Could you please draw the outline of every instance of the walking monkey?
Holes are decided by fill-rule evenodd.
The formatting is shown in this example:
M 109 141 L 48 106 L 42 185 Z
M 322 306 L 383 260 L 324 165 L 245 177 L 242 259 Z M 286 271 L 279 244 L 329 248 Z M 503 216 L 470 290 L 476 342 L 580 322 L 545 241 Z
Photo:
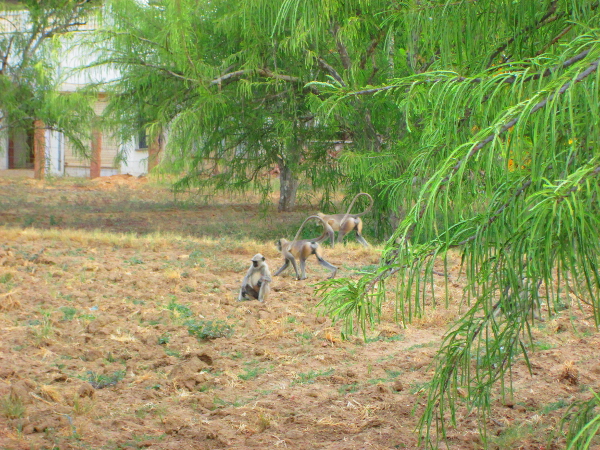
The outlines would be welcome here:
M 289 266 L 290 262 L 295 271 L 298 280 L 306 279 L 306 259 L 310 256 L 314 254 L 318 260 L 319 264 L 333 272 L 329 278 L 333 278 L 337 272 L 337 268 L 322 258 L 322 248 L 320 244 L 328 237 L 328 232 L 326 228 L 326 223 L 318 216 L 309 216 L 302 224 L 295 236 L 293 241 L 289 241 L 283 238 L 276 241 L 276 247 L 281 252 L 285 259 L 283 266 L 276 271 L 274 276 L 278 275 Z M 312 218 L 318 219 L 323 222 L 325 229 L 322 235 L 315 239 L 310 239 L 296 240 L 306 222 Z M 300 265 L 300 274 L 297 266 L 296 259 L 299 259 Z
M 267 264 L 263 255 L 258 252 L 251 260 L 252 263 L 243 280 L 240 292 L 238 297 L 238 301 L 243 301 L 248 297 L 251 299 L 257 299 L 261 302 L 264 302 L 268 296 L 270 292 L 271 275 Z
M 325 222 L 325 231 L 327 232 L 333 248 L 335 244 L 335 239 L 334 231 L 338 231 L 338 238 L 337 242 L 341 243 L 345 235 L 354 230 L 356 231 L 356 238 L 363 246 L 368 247 L 369 245 L 362 235 L 362 220 L 360 217 L 370 211 L 373 205 L 373 199 L 368 193 L 358 193 L 353 199 L 346 213 L 344 214 L 338 214 L 326 215 L 320 212 L 316 214 Z M 366 196 L 370 199 L 370 204 L 366 210 L 357 214 L 349 214 L 356 200 L 360 196 Z

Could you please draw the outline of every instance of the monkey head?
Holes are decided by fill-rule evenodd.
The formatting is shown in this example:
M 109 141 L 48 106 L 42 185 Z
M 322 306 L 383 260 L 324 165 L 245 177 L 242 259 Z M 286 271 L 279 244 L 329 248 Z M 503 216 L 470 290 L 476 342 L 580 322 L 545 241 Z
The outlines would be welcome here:
M 266 259 L 262 254 L 258 253 L 251 259 L 253 267 L 260 267 L 265 260 Z

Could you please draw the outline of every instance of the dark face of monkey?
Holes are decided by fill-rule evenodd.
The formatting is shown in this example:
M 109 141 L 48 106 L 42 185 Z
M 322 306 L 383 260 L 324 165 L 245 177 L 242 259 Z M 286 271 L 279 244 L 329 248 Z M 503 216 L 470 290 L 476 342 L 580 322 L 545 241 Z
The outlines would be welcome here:
M 251 259 L 253 267 L 255 268 L 259 267 L 261 263 L 265 261 L 266 258 L 260 254 L 257 254 Z

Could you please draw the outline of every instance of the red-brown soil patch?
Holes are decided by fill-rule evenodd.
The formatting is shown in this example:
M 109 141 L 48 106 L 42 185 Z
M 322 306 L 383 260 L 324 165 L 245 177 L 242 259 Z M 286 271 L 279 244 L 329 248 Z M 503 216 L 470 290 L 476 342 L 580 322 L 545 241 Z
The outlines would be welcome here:
M 447 326 L 460 310 L 464 280 L 458 273 L 459 259 L 451 259 L 450 307 L 443 307 L 444 279 L 434 281 L 441 306 L 405 327 L 393 322 L 393 304 L 386 305 L 380 325 L 366 335 L 340 340 L 340 327 L 318 313 L 314 285 L 328 274 L 312 260 L 308 264 L 308 280 L 296 281 L 289 272 L 274 279 L 272 295 L 266 303 L 236 301 L 239 284 L 254 252 L 264 253 L 273 273 L 282 262 L 270 240 L 280 225 L 288 237 L 312 206 L 292 214 L 262 219 L 260 208 L 237 199 L 212 206 L 191 202 L 179 207 L 159 188 L 127 180 L 127 186 L 106 189 L 95 182 L 40 184 L 6 181 L 0 184 L 0 279 L 0 448 L 13 449 L 365 449 L 418 449 L 415 429 L 424 401 L 421 395 L 432 375 L 431 363 Z M 514 395 L 511 399 L 494 398 L 489 425 L 491 448 L 551 449 L 565 445 L 557 424 L 571 402 L 590 396 L 588 388 L 600 389 L 600 337 L 586 309 L 569 308 L 549 315 L 532 330 L 537 350 L 530 355 L 532 375 L 522 361 L 514 365 Z M 325 250 L 325 258 L 340 268 L 339 276 L 353 276 L 377 263 L 380 248 L 365 249 L 353 244 Z M 476 415 L 461 408 L 448 442 L 451 449 L 481 449 Z M 193 324 L 205 324 L 205 340 L 189 334 Z M 221 237 L 214 231 L 225 215 L 230 224 Z M 193 221 L 212 233 L 190 232 Z M 245 229 L 261 228 L 265 228 L 242 238 Z

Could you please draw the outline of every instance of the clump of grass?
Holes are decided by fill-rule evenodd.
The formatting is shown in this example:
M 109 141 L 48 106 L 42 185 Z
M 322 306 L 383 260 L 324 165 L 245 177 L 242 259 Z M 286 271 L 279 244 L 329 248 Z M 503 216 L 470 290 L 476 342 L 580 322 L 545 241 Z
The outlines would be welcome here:
M 73 307 L 65 306 L 66 307 L 61 307 L 60 310 L 63 314 L 63 316 L 62 321 L 72 321 L 75 316 L 77 312 L 77 309 Z
M 243 369 L 245 372 L 241 374 L 238 374 L 238 378 L 239 378 L 245 381 L 251 380 L 257 378 L 258 376 L 266 371 L 265 369 L 257 367 L 247 367 Z
M 53 337 L 54 333 L 54 327 L 49 317 L 45 316 L 36 327 L 32 329 L 32 332 L 35 345 L 39 346 L 46 343 Z
M 54 402 L 59 403 L 63 401 L 63 398 L 61 394 L 55 387 L 47 385 L 45 385 L 40 388 L 40 393 L 41 397 L 47 400 Z
M 294 380 L 294 384 L 314 383 L 317 378 L 329 376 L 334 373 L 335 369 L 329 369 L 327 370 L 322 370 L 318 371 L 312 370 L 306 373 L 300 373 L 296 374 L 296 380 Z
M 12 419 L 24 417 L 25 413 L 25 407 L 22 402 L 18 397 L 14 397 L 9 395 L 7 395 L 2 398 L 0 404 L 3 416 L 9 419 Z
M 13 274 L 10 272 L 5 272 L 7 273 L 0 274 L 0 283 L 4 284 L 8 284 L 13 278 Z
M 173 296 L 166 308 L 171 312 L 171 317 L 173 320 L 183 318 L 187 318 L 192 316 L 193 314 L 192 310 L 188 306 L 176 303 L 176 298 Z
M 115 385 L 121 380 L 125 377 L 125 370 L 115 371 L 112 375 L 98 374 L 92 371 L 87 371 L 87 377 L 84 378 L 96 389 L 101 389 L 110 386 Z
M 190 320 L 185 323 L 185 325 L 188 329 L 188 333 L 200 340 L 207 340 L 230 336 L 233 334 L 233 330 L 232 326 L 221 320 L 210 321 L 198 320 Z
M 21 303 L 16 299 L 14 295 L 14 290 L 0 295 L 0 311 L 9 311 L 17 309 L 21 307 Z
M 269 428 L 271 425 L 271 421 L 268 415 L 264 415 L 262 412 L 258 414 L 257 423 L 258 432 L 262 432 Z
M 80 416 L 86 415 L 93 411 L 95 406 L 95 402 L 90 398 L 82 398 L 76 394 L 73 398 L 73 414 Z

